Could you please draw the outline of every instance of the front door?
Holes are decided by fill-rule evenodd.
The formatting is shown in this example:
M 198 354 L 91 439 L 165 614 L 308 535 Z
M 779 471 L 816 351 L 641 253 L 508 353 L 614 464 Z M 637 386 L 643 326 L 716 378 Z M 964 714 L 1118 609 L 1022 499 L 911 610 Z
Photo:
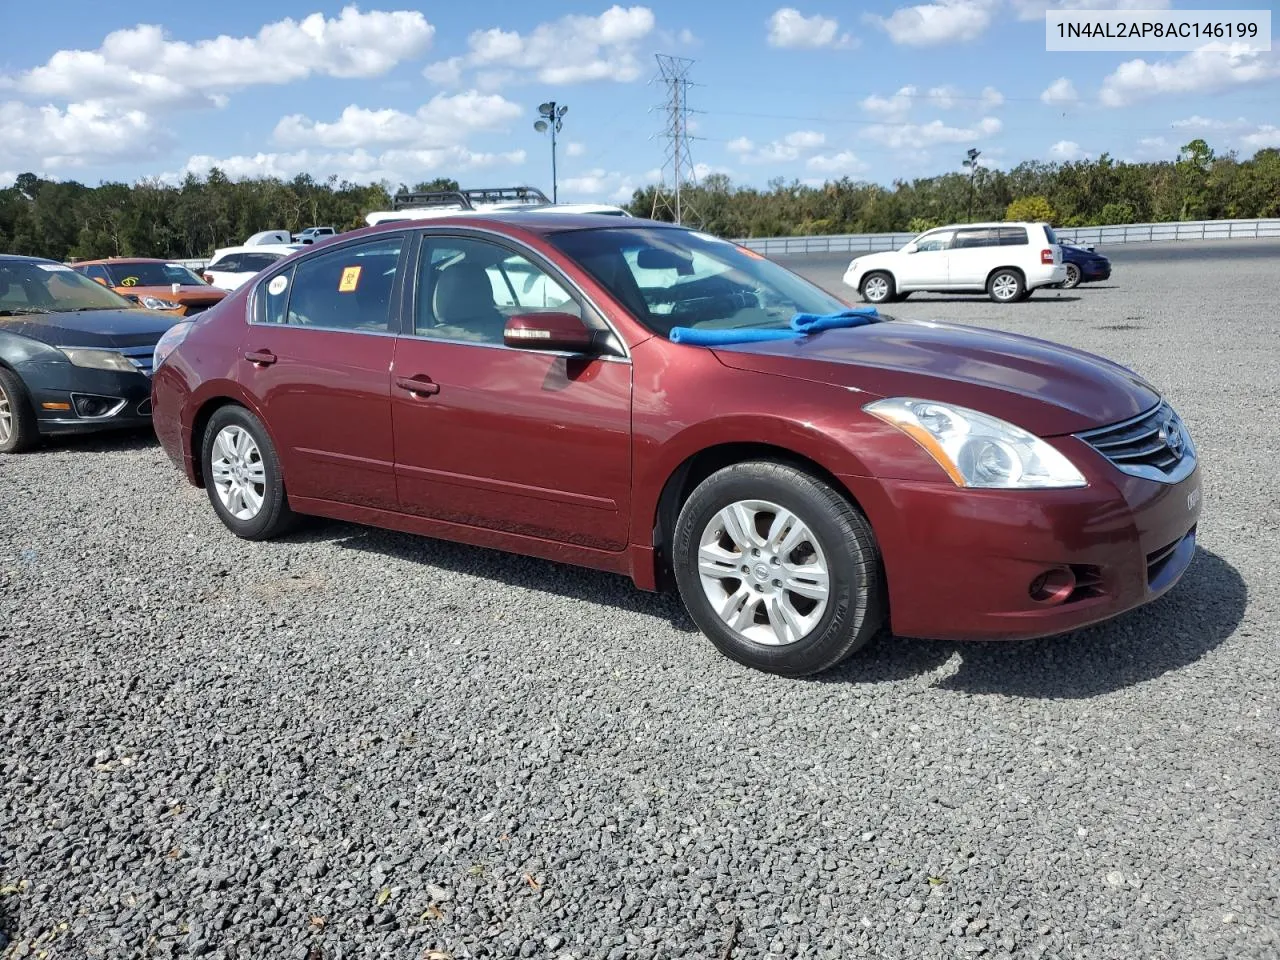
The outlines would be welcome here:
M 394 478 L 390 389 L 390 371 L 396 342 L 400 261 L 407 257 L 405 236 L 397 234 L 341 247 L 304 260 L 264 279 L 254 292 L 253 317 L 245 337 L 238 379 L 256 396 L 279 451 L 289 495 L 395 510 L 398 504 Z
M 412 311 L 397 347 L 391 381 L 397 481 L 402 511 L 444 521 L 616 552 L 627 545 L 631 473 L 630 435 L 631 363 L 623 356 L 583 358 L 502 344 L 507 316 L 545 311 L 574 313 L 592 326 L 604 327 L 594 311 L 531 254 L 483 238 L 426 234 L 420 250 Z
M 898 289 L 944 289 L 949 283 L 948 249 L 954 233 L 948 230 L 937 230 L 921 237 L 914 252 L 902 255 L 894 268 Z

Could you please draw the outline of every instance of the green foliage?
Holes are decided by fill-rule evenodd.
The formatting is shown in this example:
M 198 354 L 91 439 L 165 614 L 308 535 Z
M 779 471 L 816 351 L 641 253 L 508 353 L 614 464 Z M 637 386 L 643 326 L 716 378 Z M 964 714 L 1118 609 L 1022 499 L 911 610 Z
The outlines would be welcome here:
M 1035 222 L 1053 222 L 1055 218 L 1054 212 L 1049 202 L 1044 196 L 1034 195 L 1016 199 L 1009 203 L 1005 212 L 1005 220 L 1010 221 Z
M 299 230 L 310 225 L 332 225 L 341 230 L 363 226 L 366 213 L 390 207 L 391 183 L 362 185 L 330 178 L 320 182 L 304 174 L 289 181 L 271 178 L 231 181 L 215 167 L 203 179 L 190 174 L 179 186 L 144 180 L 134 184 L 104 183 L 94 188 L 72 181 L 50 181 L 26 172 L 0 194 L 0 250 L 62 259 L 125 255 L 197 258 L 265 229 Z M 973 220 L 998 220 L 1007 217 L 1048 221 L 1058 226 L 1280 216 L 1280 150 L 1266 149 L 1243 161 L 1232 154 L 1218 155 L 1204 140 L 1193 140 L 1167 161 L 1128 165 L 1105 154 L 1096 160 L 1061 163 L 1025 162 L 1009 170 L 981 170 L 974 183 Z M 970 181 L 966 173 L 956 172 L 884 186 L 844 177 L 815 187 L 777 178 L 763 188 L 735 186 L 723 173 L 683 187 L 684 222 L 730 238 L 870 232 L 922 232 L 935 226 L 968 221 Z M 653 215 L 655 187 L 635 191 L 629 208 L 643 218 Z M 457 180 L 441 178 L 415 185 L 415 189 L 457 189 Z

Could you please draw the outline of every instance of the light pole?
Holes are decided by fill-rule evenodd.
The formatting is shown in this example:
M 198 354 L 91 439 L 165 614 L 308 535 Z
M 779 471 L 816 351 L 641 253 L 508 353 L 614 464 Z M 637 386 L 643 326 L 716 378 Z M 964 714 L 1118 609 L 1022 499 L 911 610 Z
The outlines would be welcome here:
M 534 129 L 541 133 L 550 130 L 551 136 L 553 188 L 553 203 L 558 203 L 558 194 L 556 164 L 556 136 L 562 127 L 562 118 L 568 109 L 568 105 L 559 105 L 554 101 L 549 101 L 541 104 L 538 109 L 540 119 L 535 122 Z
M 970 185 L 968 209 L 967 222 L 972 222 L 972 211 L 974 196 L 975 178 L 978 167 L 977 159 L 980 155 L 980 151 L 975 148 L 970 148 L 967 152 L 967 158 L 962 164 L 970 169 Z

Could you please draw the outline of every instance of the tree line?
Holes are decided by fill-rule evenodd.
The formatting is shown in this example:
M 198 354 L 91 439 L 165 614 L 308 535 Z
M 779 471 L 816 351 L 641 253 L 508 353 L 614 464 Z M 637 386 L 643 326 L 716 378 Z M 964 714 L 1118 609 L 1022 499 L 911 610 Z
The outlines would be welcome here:
M 1043 219 L 1062 227 L 1148 222 L 1280 216 L 1280 150 L 1265 149 L 1244 160 L 1231 153 L 1219 155 L 1202 139 L 1185 144 L 1174 161 L 1126 164 L 1110 157 L 1063 163 L 1025 162 L 1007 171 L 978 168 L 972 174 L 954 173 L 881 185 L 841 177 L 817 187 L 776 179 L 763 189 L 736 185 L 718 173 L 682 188 L 683 219 L 717 235 L 733 238 L 879 232 L 916 232 L 943 224 L 970 220 Z M 366 213 L 392 206 L 392 183 L 358 184 L 332 177 L 319 181 L 310 176 L 232 180 L 216 167 L 203 177 L 189 175 L 177 185 L 152 180 L 91 186 L 24 173 L 8 188 L 0 189 L 0 251 L 64 260 L 117 256 L 200 258 L 264 229 L 298 230 L 311 225 L 332 225 L 340 231 L 362 227 Z M 654 214 L 656 186 L 636 190 L 627 207 L 635 216 L 671 219 L 665 208 Z M 439 178 L 412 189 L 458 189 L 457 180 Z M 401 183 L 394 194 L 410 189 Z

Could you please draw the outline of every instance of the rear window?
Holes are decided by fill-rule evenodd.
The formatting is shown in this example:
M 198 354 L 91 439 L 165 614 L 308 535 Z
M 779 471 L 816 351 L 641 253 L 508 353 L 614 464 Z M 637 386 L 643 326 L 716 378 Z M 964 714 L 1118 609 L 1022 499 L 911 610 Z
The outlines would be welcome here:
M 247 253 L 241 255 L 238 271 L 245 272 L 251 271 L 257 272 L 267 268 L 282 258 L 282 254 L 266 253 Z
M 1058 244 L 1060 243 L 1053 229 L 1046 224 L 1044 228 L 1047 240 L 1051 244 Z
M 999 239 L 998 243 L 1000 246 L 1021 245 L 1026 245 L 1028 242 L 1028 237 L 1026 229 L 1022 227 L 1002 227 L 998 229 Z

